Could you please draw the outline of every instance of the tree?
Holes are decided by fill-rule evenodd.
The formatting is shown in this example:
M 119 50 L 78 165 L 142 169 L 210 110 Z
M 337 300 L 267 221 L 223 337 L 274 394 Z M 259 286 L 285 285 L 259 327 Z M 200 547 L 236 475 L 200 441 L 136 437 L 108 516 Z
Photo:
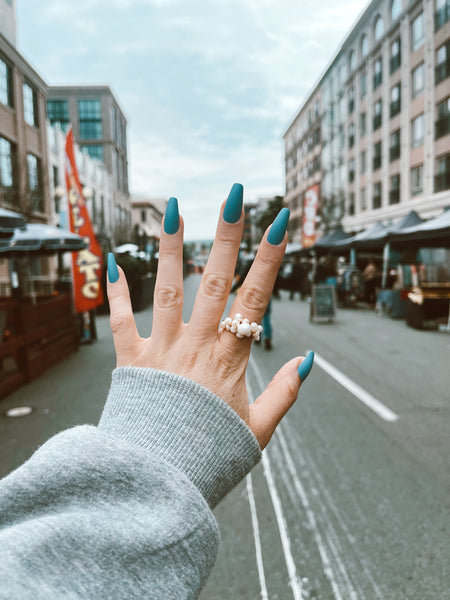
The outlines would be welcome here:
M 258 215 L 256 225 L 261 229 L 262 233 L 270 226 L 275 218 L 279 212 L 283 207 L 283 196 L 276 196 L 270 200 L 266 209 Z

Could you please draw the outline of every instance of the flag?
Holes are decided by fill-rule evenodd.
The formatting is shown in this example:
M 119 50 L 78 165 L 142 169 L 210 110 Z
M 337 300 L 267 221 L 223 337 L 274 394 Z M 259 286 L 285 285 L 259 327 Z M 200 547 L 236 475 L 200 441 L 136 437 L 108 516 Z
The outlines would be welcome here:
M 86 244 L 86 248 L 80 251 L 72 253 L 73 288 L 75 311 L 79 313 L 89 311 L 102 304 L 104 300 L 101 282 L 103 262 L 103 256 L 101 247 L 95 235 L 87 208 L 81 184 L 79 178 L 75 157 L 73 132 L 71 127 L 67 133 L 65 149 L 66 153 L 65 174 L 68 197 L 70 230 L 82 236 Z
M 319 185 L 316 184 L 311 187 L 305 192 L 303 206 L 302 242 L 302 247 L 306 248 L 314 245 L 316 238 L 315 228 L 319 197 Z

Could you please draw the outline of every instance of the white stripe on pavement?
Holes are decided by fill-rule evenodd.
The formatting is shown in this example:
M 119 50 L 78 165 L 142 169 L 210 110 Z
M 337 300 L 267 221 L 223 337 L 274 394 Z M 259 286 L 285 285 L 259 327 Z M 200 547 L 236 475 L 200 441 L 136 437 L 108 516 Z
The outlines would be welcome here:
M 250 507 L 254 536 L 256 555 L 256 559 L 261 591 L 261 600 L 268 600 L 268 595 L 265 578 L 264 567 L 263 563 L 260 538 L 258 521 L 252 483 L 251 473 L 249 473 L 246 479 L 248 496 Z
M 315 363 L 355 396 L 369 408 L 373 411 L 380 417 L 386 421 L 391 422 L 395 422 L 399 416 L 384 404 L 369 393 L 343 373 L 322 357 L 315 352 L 314 364 Z

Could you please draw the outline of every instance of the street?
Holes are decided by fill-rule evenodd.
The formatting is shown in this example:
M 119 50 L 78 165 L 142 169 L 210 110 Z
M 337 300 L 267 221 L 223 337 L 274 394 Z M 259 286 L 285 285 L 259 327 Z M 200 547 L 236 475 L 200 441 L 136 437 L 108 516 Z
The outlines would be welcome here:
M 201 600 L 313 599 L 372 600 L 441 600 L 450 599 L 450 335 L 442 332 L 412 330 L 403 323 L 362 308 L 339 310 L 335 323 L 309 323 L 309 304 L 282 292 L 272 303 L 273 351 L 265 351 L 263 345 L 253 345 L 247 376 L 250 398 L 256 398 L 284 362 L 311 349 L 317 353 L 315 365 L 299 394 L 298 400 L 278 429 L 260 463 L 244 481 L 215 509 L 223 540 L 216 565 L 202 593 Z M 1 401 L 0 438 L 0 475 L 5 475 L 29 457 L 36 447 L 58 431 L 81 423 L 97 423 L 105 400 L 115 359 L 108 316 L 97 317 L 98 343 L 84 347 L 36 380 Z M 189 316 L 200 275 L 192 275 L 185 280 L 185 320 Z M 151 324 L 151 309 L 135 315 L 141 335 L 149 335 Z M 5 410 L 24 405 L 34 408 L 30 415 L 19 418 L 5 418 Z

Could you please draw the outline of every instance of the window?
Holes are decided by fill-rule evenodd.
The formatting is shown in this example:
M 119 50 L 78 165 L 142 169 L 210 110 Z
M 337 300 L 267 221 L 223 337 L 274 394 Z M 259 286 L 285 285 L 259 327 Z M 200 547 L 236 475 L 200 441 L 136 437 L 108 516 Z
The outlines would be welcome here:
M 63 131 L 67 131 L 70 122 L 69 113 L 69 104 L 67 100 L 47 100 L 47 115 L 49 120 L 52 125 L 58 123 Z
M 399 36 L 391 45 L 390 69 L 391 74 L 399 68 L 401 64 L 401 41 Z
M 380 127 L 381 127 L 382 121 L 382 101 L 383 100 L 379 99 L 374 104 L 373 128 L 374 131 Z
M 355 140 L 355 127 L 354 123 L 351 123 L 349 126 L 348 137 L 349 135 L 348 142 L 350 148 L 354 146 Z
M 354 110 L 355 102 L 355 94 L 354 89 L 352 86 L 349 90 L 348 99 L 349 97 L 348 107 L 348 111 L 350 115 Z
M 362 174 L 366 173 L 367 165 L 367 156 L 366 151 L 362 151 L 360 157 L 361 161 L 360 166 L 361 164 L 361 174 Z
M 349 71 L 352 72 L 355 70 L 356 64 L 356 58 L 355 53 L 352 49 L 349 54 Z
M 412 44 L 412 50 L 415 51 L 421 46 L 424 41 L 425 32 L 424 27 L 424 19 L 423 12 L 422 12 L 413 20 L 411 28 Z
M 146 222 L 146 212 L 145 210 L 141 210 L 141 222 Z
M 439 48 L 436 53 L 436 61 L 435 74 L 436 84 L 440 83 L 440 82 L 450 75 L 450 40 Z
M 390 178 L 389 204 L 396 204 L 400 202 L 400 175 L 396 174 Z
M 437 105 L 437 120 L 435 126 L 435 135 L 436 139 L 437 139 L 449 133 L 450 133 L 450 96 L 447 99 Z
M 400 129 L 391 133 L 390 138 L 390 160 L 391 162 L 399 158 L 400 156 Z
M 349 161 L 349 169 L 348 176 L 349 182 L 353 182 L 355 177 L 355 161 L 352 157 Z
M 401 12 L 401 8 L 402 8 L 401 4 L 401 0 L 392 0 L 391 7 L 391 20 L 394 21 L 397 19 Z
M 13 204 L 15 199 L 15 191 L 14 187 L 15 181 L 15 146 L 10 142 L 0 136 L 0 195 L 2 195 L 6 203 Z
M 437 159 L 437 174 L 435 177 L 435 191 L 437 192 L 445 190 L 450 189 L 450 153 L 444 156 Z
M 376 89 L 382 82 L 382 58 L 380 57 L 375 61 L 374 66 L 373 88 Z
M 11 68 L 7 63 L 0 59 L 0 103 L 9 106 L 13 107 L 12 81 L 12 72 Z
M 424 63 L 421 63 L 413 70 L 412 75 L 412 93 L 413 99 L 423 93 L 425 86 L 425 70 Z
M 412 120 L 412 148 L 417 147 L 423 144 L 424 140 L 424 114 L 422 114 Z
M 381 38 L 384 32 L 383 19 L 379 16 L 377 16 L 375 23 L 374 31 L 375 41 L 379 41 Z
M 41 182 L 41 177 L 42 177 L 40 160 L 32 154 L 27 154 L 28 178 L 28 187 L 30 194 L 31 211 L 35 211 L 44 212 L 44 206 Z
M 320 128 L 317 128 L 314 132 L 314 146 L 320 144 Z
M 435 31 L 441 28 L 450 18 L 450 0 L 436 0 L 436 11 L 434 15 Z
M 366 96 L 367 90 L 367 85 L 366 74 L 364 71 L 360 76 L 360 97 L 363 98 Z
M 375 183 L 374 183 L 373 204 L 373 209 L 377 209 L 381 208 L 382 204 L 382 187 L 381 182 L 377 182 Z
M 420 195 L 423 191 L 423 165 L 418 166 L 411 169 L 411 191 L 413 196 Z
M 81 150 L 87 152 L 91 158 L 96 159 L 102 161 L 104 160 L 104 150 L 103 145 L 96 144 L 94 145 L 83 145 L 81 146 Z
M 382 141 L 375 143 L 374 147 L 373 166 L 373 171 L 377 170 L 381 167 L 382 157 Z
M 37 100 L 37 95 L 35 90 L 27 82 L 23 82 L 23 92 L 24 114 L 24 118 L 26 122 L 30 125 L 37 127 L 38 125 Z
M 391 118 L 399 113 L 401 109 L 401 85 L 400 83 L 395 86 L 391 88 L 390 116 Z
M 366 114 L 365 112 L 360 114 L 360 137 L 365 137 L 366 133 Z
M 101 100 L 78 100 L 78 107 L 80 126 L 80 139 L 101 139 L 103 135 L 101 107 Z
M 368 39 L 366 35 L 364 34 L 361 39 L 361 54 L 363 58 L 367 56 L 368 52 Z
M 367 190 L 366 188 L 362 188 L 361 191 L 360 201 L 361 211 L 363 211 L 367 210 Z
M 348 214 L 351 216 L 355 214 L 355 195 L 354 193 L 350 193 L 349 195 L 348 210 Z

